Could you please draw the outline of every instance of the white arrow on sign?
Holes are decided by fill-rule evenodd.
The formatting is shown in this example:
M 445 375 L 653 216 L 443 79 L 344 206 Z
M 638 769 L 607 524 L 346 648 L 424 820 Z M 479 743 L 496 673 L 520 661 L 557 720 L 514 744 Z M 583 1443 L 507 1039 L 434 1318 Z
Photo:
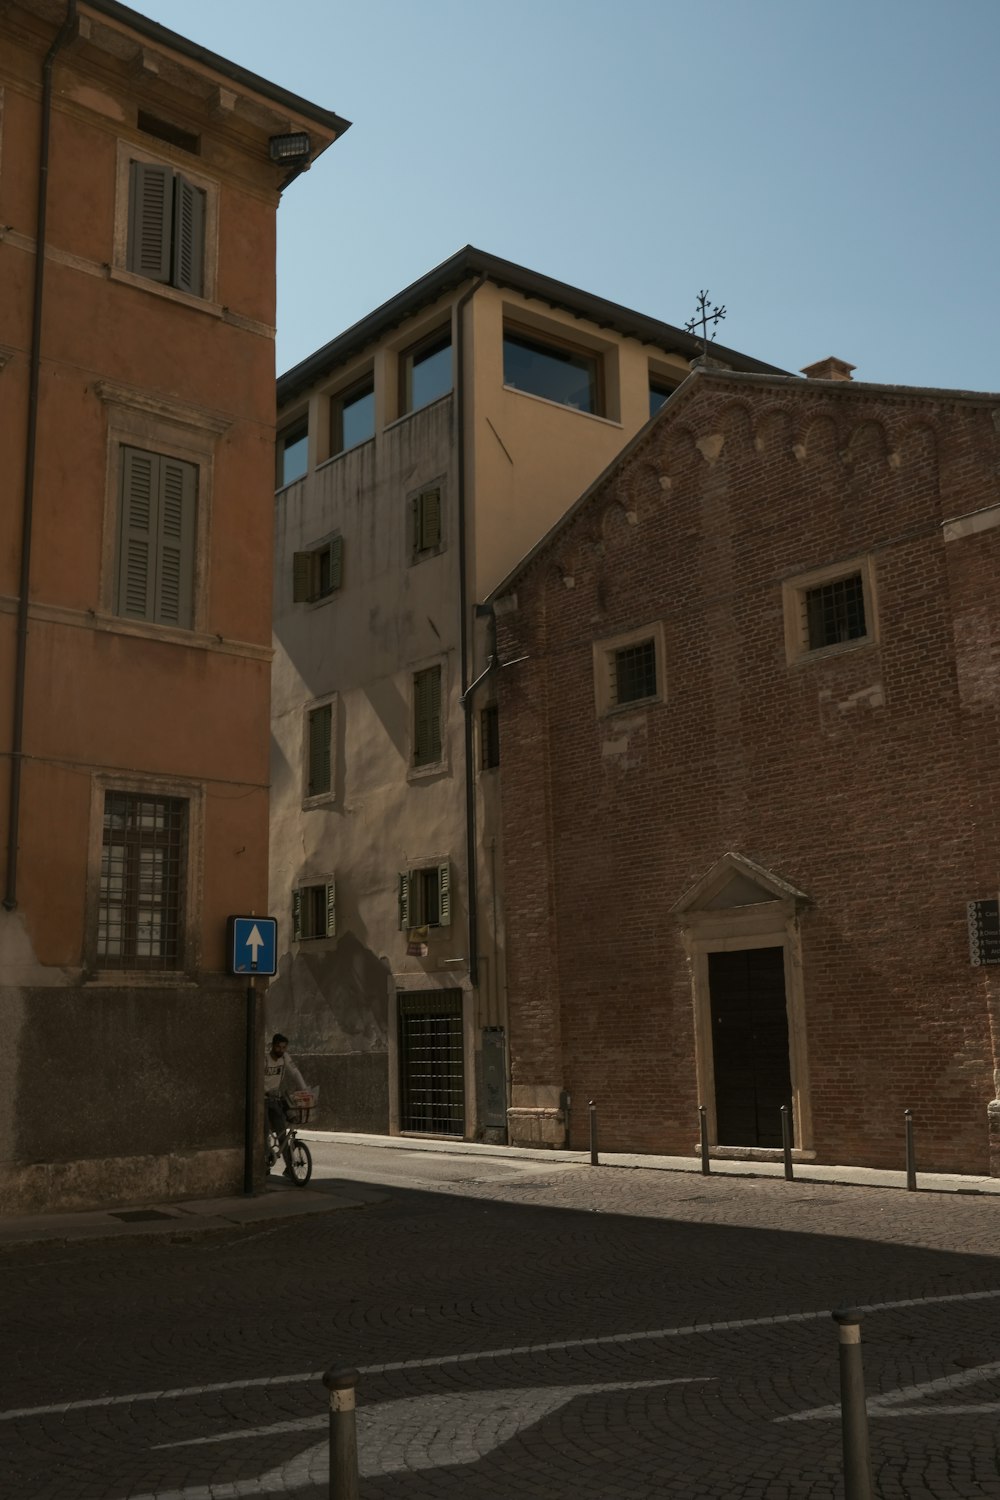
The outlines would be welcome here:
M 251 949 L 251 960 L 253 967 L 257 967 L 259 949 L 265 945 L 265 941 L 260 934 L 258 926 L 255 922 L 246 941 L 246 945 Z

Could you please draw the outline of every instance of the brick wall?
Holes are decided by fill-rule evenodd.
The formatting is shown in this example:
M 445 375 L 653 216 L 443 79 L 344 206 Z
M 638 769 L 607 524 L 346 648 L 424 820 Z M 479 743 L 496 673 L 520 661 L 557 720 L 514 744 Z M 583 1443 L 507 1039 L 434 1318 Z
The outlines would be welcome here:
M 727 850 L 738 852 L 807 893 L 798 928 L 814 1147 L 820 1160 L 901 1166 L 903 1108 L 914 1110 L 923 1169 L 988 1171 L 987 1105 L 993 1098 L 1000 969 L 970 967 L 964 903 L 996 896 L 1000 878 L 1000 605 L 1000 527 L 991 524 L 946 541 L 941 522 L 1000 503 L 996 474 L 1000 445 L 988 399 L 704 373 L 690 383 L 528 564 L 497 614 L 500 659 L 527 654 L 531 660 L 501 675 L 502 776 L 512 1081 L 569 1088 L 574 1098 L 574 1145 L 581 1145 L 588 1097 L 598 1098 L 603 1147 L 689 1153 L 698 1129 L 692 968 L 672 906 Z M 872 560 L 878 640 L 788 664 L 781 581 L 862 556 Z M 593 642 L 661 620 L 666 649 L 664 702 L 599 718 L 595 708 Z

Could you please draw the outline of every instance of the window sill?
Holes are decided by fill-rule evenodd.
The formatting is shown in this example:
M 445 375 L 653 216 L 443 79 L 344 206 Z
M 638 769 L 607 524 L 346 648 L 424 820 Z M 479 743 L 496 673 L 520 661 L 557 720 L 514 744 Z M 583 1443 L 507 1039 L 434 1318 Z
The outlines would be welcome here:
M 661 694 L 618 704 L 610 705 L 604 708 L 599 717 L 603 719 L 617 718 L 633 712 L 640 713 L 650 708 L 661 706 L 665 701 Z
M 83 982 L 84 988 L 95 987 L 126 986 L 130 988 L 142 988 L 159 989 L 167 987 L 173 990 L 196 990 L 200 988 L 200 982 L 179 969 L 157 970 L 132 970 L 120 969 L 91 971 Z
M 446 774 L 450 774 L 450 766 L 447 758 L 443 757 L 439 761 L 431 764 L 416 766 L 412 765 L 408 768 L 407 779 L 411 782 L 426 780 Z
M 550 408 L 567 412 L 576 417 L 583 417 L 622 431 L 623 425 L 619 419 L 610 417 L 597 413 L 589 412 L 536 394 L 516 387 L 504 384 L 503 388 L 506 392 L 537 402 Z
M 873 635 L 851 641 L 840 643 L 811 650 L 803 648 L 788 664 L 793 667 L 807 665 L 820 661 L 828 660 L 858 650 L 876 646 L 877 642 Z
M 322 809 L 335 809 L 338 801 L 336 792 L 332 791 L 302 798 L 301 804 L 302 810 L 306 811 Z
M 174 287 L 112 265 L 107 272 L 110 280 L 148 292 L 167 300 L 219 319 L 223 317 L 224 311 L 223 307 L 203 296 L 199 297 Z
M 434 548 L 429 548 L 420 552 L 411 554 L 409 561 L 409 566 L 416 566 L 440 556 L 447 550 L 443 544 Z

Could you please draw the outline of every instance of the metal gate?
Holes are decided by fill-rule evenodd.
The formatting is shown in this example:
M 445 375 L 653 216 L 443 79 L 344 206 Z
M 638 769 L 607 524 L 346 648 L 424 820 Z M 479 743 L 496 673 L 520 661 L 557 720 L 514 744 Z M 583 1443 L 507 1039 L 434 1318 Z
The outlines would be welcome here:
M 398 998 L 400 1077 L 400 1129 L 405 1132 L 464 1137 L 464 1046 L 461 992 L 424 991 L 401 994 Z

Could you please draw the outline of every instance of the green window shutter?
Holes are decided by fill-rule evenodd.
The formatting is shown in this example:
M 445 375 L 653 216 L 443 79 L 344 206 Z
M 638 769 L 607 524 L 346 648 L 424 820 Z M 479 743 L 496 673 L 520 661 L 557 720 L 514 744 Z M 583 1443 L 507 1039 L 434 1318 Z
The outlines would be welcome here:
M 173 235 L 174 175 L 170 168 L 162 165 L 133 161 L 130 166 L 128 241 L 126 259 L 127 270 L 168 285 L 171 278 L 171 255 Z
M 419 537 L 418 546 L 420 550 L 429 550 L 439 547 L 441 539 L 441 493 L 439 487 L 424 492 L 418 497 L 419 517 Z
M 343 536 L 337 536 L 329 543 L 329 587 L 331 592 L 340 589 L 342 581 L 343 549 Z
M 399 926 L 400 930 L 408 930 L 410 926 L 410 877 L 408 872 L 401 872 L 398 876 L 398 894 Z
M 450 862 L 444 861 L 438 867 L 439 926 L 450 926 L 451 921 L 450 908 Z
M 292 892 L 292 933 L 293 941 L 300 942 L 302 935 L 302 927 L 301 920 L 302 910 L 301 891 L 297 889 Z
M 174 180 L 173 286 L 200 297 L 203 287 L 205 195 L 202 190 L 194 186 L 178 175 Z
M 128 618 L 151 619 L 153 614 L 159 473 L 158 456 L 123 446 L 118 569 L 116 583 L 115 611 Z
M 414 763 L 418 766 L 436 763 L 441 757 L 441 668 L 436 666 L 414 674 Z
M 326 912 L 325 935 L 331 938 L 336 936 L 335 905 L 335 881 L 328 881 L 326 885 Z
M 328 704 L 309 712 L 308 720 L 308 762 L 307 795 L 314 796 L 329 792 L 331 788 L 331 751 L 332 705 Z
M 159 522 L 157 532 L 157 567 L 153 618 L 158 622 L 190 628 L 193 622 L 193 587 L 197 469 L 193 464 L 163 456 L 159 458 L 160 480 Z
M 309 602 L 314 594 L 314 554 L 310 552 L 294 552 L 293 557 L 293 602 Z

